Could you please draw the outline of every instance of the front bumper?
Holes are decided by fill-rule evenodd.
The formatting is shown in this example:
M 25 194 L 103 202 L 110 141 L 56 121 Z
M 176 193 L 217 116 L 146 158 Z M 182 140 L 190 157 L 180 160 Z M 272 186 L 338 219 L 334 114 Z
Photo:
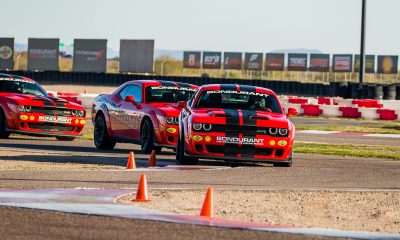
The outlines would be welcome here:
M 293 146 L 294 138 L 290 136 L 286 137 L 274 137 L 267 135 L 262 135 L 248 136 L 241 134 L 235 134 L 237 135 L 214 132 L 206 133 L 202 132 L 192 132 L 185 137 L 185 155 L 194 157 L 216 159 L 242 161 L 276 162 L 288 162 L 290 159 Z
M 83 117 L 76 117 L 70 116 L 66 117 L 62 116 L 58 116 L 46 115 L 38 113 L 19 113 L 21 114 L 16 114 L 12 120 L 8 125 L 7 131 L 19 133 L 32 135 L 61 136 L 71 136 L 75 137 L 81 136 L 81 133 L 87 120 Z
M 160 131 L 156 131 L 156 141 L 154 145 L 162 147 L 171 148 L 176 148 L 177 141 L 178 137 L 178 130 L 179 126 L 178 125 L 174 125 L 166 124 L 168 125 L 161 126 L 159 130 Z

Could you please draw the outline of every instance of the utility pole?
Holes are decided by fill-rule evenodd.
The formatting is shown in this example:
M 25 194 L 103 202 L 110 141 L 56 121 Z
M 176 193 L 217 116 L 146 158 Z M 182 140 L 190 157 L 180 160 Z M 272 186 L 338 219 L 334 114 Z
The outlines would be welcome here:
M 366 0 L 362 0 L 362 4 L 361 23 L 361 36 L 360 53 L 360 57 L 359 76 L 359 90 L 361 90 L 365 75 L 365 39 L 366 11 Z

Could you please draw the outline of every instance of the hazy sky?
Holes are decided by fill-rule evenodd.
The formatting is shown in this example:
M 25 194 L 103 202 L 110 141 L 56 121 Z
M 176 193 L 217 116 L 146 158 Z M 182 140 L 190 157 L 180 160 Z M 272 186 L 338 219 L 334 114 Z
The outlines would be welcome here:
M 360 37 L 361 0 L 190 0 L 0 0 L 2 23 L 0 37 L 14 37 L 17 43 L 27 43 L 27 37 L 55 37 L 68 44 L 73 42 L 73 38 L 107 38 L 109 47 L 119 50 L 119 39 L 155 39 L 155 48 L 160 49 L 229 51 L 247 51 L 266 52 L 274 50 L 300 48 L 317 49 L 327 53 L 355 53 L 359 51 Z M 367 33 L 366 52 L 373 54 L 399 54 L 400 32 L 398 28 L 400 21 L 400 0 L 367 0 Z

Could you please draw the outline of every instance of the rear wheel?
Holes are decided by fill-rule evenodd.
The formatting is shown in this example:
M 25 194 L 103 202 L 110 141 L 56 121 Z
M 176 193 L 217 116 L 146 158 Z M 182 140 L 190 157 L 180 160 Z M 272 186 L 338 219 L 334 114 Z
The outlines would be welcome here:
M 143 153 L 147 154 L 151 153 L 153 149 L 156 150 L 156 153 L 160 153 L 161 151 L 161 147 L 158 147 L 154 146 L 154 128 L 150 119 L 146 118 L 144 121 L 141 128 L 141 149 Z
M 56 136 L 56 139 L 60 141 L 72 141 L 76 138 L 74 137 L 70 137 L 60 136 Z
M 0 139 L 4 139 L 9 137 L 10 133 L 6 132 L 6 122 L 5 115 L 1 109 L 0 110 Z
M 177 141 L 176 156 L 176 160 L 177 164 L 182 165 L 197 165 L 198 163 L 198 158 L 185 156 L 184 154 L 185 150 L 184 137 L 184 133 L 180 131 L 179 136 Z
M 106 122 L 105 119 L 104 115 L 100 114 L 96 117 L 95 121 L 94 132 L 94 141 L 96 148 L 110 150 L 114 148 L 116 144 L 116 141 L 109 137 L 107 130 Z
M 292 150 L 289 156 L 288 161 L 289 162 L 278 162 L 273 164 L 274 167 L 291 167 L 292 165 L 292 158 L 293 150 Z

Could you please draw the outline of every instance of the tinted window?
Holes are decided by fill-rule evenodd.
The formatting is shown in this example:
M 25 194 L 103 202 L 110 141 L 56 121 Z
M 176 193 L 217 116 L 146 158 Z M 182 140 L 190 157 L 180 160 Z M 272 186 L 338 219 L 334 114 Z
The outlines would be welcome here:
M 146 89 L 146 102 L 148 103 L 155 102 L 172 103 L 176 103 L 180 101 L 186 101 L 190 99 L 196 91 L 196 89 L 184 87 L 161 86 L 148 86 Z
M 142 102 L 142 96 L 141 87 L 136 85 L 128 85 L 119 93 L 119 97 L 120 95 L 121 99 L 123 99 L 127 96 L 133 96 L 136 103 L 137 102 Z
M 242 91 L 241 92 L 231 91 L 222 91 L 218 90 L 216 91 L 213 90 L 209 91 L 203 91 L 200 96 L 195 106 L 199 108 L 215 108 L 234 109 L 238 109 L 255 110 L 272 112 L 277 113 L 282 113 L 277 100 L 275 96 L 262 93 L 258 93 Z
M 40 96 L 48 96 L 47 94 L 37 83 L 23 80 L 19 79 L 1 80 L 0 78 L 0 92 L 18 93 L 21 94 L 28 94 Z

